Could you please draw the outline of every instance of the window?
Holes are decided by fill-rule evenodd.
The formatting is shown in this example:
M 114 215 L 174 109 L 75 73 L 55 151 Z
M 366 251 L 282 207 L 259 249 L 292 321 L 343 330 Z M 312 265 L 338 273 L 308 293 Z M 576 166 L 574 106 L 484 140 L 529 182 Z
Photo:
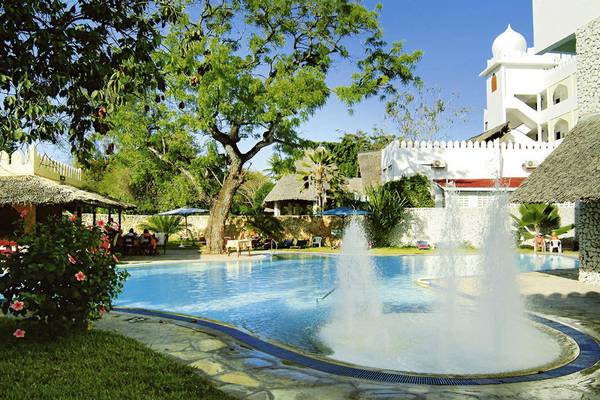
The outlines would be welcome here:
M 496 74 L 493 74 L 491 80 L 491 91 L 492 93 L 496 91 L 497 89 L 497 79 Z

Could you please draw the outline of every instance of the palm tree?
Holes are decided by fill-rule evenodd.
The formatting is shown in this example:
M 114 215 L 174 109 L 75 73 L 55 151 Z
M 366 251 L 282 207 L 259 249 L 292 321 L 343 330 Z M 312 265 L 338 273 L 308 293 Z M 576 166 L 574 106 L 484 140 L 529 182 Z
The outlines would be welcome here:
M 184 225 L 182 223 L 182 217 L 174 215 L 168 216 L 153 215 L 149 217 L 145 223 L 138 224 L 141 229 L 147 229 L 154 232 L 159 232 L 165 234 L 164 247 L 164 253 L 166 253 L 166 248 L 169 236 L 177 233 L 185 229 Z
M 574 225 L 560 226 L 560 217 L 558 208 L 556 205 L 540 203 L 523 203 L 519 208 L 520 218 L 513 215 L 511 215 L 516 224 L 520 238 L 526 239 L 530 239 L 539 234 L 547 235 L 553 232 L 558 235 L 565 233 L 573 229 Z
M 406 218 L 407 212 L 405 207 L 407 203 L 397 191 L 386 185 L 369 188 L 367 190 L 367 208 L 371 213 L 368 218 L 368 223 L 367 228 L 371 238 L 375 243 L 376 246 L 388 246 L 390 243 L 390 236 L 394 228 Z
M 315 149 L 307 151 L 303 159 L 299 160 L 296 166 L 297 171 L 300 175 L 304 183 L 303 190 L 314 187 L 315 191 L 315 199 L 318 212 L 323 211 L 327 201 L 327 192 L 333 192 L 340 191 L 343 182 L 343 178 L 336 165 L 332 154 L 321 146 Z

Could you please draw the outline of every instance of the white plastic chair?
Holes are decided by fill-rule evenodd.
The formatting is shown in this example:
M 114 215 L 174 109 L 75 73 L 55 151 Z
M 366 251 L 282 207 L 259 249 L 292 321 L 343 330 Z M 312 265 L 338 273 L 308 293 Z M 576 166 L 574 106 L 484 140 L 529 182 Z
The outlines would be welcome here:
M 562 247 L 561 240 L 557 239 L 555 239 L 550 241 L 550 251 L 551 253 L 555 251 L 553 250 L 556 249 L 558 253 L 562 253 Z
M 322 237 L 318 236 L 316 236 L 312 238 L 312 240 L 311 247 L 315 247 L 315 245 L 319 247 L 319 249 L 322 245 Z
M 165 234 L 161 232 L 157 233 L 155 235 L 157 239 L 157 246 L 163 246 L 165 242 Z

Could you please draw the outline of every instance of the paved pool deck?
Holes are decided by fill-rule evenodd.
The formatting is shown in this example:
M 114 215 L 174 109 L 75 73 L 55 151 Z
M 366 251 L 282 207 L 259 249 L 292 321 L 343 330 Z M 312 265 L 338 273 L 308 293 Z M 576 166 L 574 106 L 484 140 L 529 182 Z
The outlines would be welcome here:
M 600 365 L 562 377 L 533 382 L 477 386 L 438 386 L 378 383 L 366 380 L 340 377 L 290 363 L 253 349 L 219 332 L 200 328 L 196 325 L 162 318 L 139 316 L 118 312 L 112 312 L 96 323 L 96 328 L 112 330 L 139 340 L 155 350 L 168 355 L 197 369 L 198 373 L 208 378 L 223 391 L 241 399 L 259 400 L 290 399 L 300 400 L 323 399 L 551 399 L 600 399 Z M 576 271 L 554 271 L 547 273 L 533 272 L 520 274 L 518 278 L 528 310 L 572 326 L 600 340 L 600 286 L 580 283 L 576 279 Z M 475 288 L 466 280 L 462 285 L 467 292 Z

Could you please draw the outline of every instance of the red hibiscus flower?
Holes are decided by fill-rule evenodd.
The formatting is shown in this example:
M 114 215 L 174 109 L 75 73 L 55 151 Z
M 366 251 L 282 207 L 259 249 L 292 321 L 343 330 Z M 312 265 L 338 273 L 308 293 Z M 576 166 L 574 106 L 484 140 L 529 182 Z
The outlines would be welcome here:
M 16 329 L 13 334 L 14 337 L 19 338 L 24 338 L 26 333 L 25 330 L 20 329 Z
M 97 224 L 99 227 L 103 227 L 105 226 L 105 222 L 103 220 L 99 220 L 97 223 Z
M 24 306 L 24 303 L 21 301 L 17 300 L 12 303 L 11 307 L 13 310 L 18 312 L 19 311 L 23 310 Z
M 71 214 L 72 215 L 69 215 L 68 219 L 70 220 L 68 221 L 75 222 L 77 219 L 77 215 L 73 214 Z
M 81 271 L 80 271 L 75 274 L 75 276 L 76 280 L 80 282 L 86 279 L 86 278 L 85 274 Z
M 68 259 L 69 263 L 74 264 L 78 263 L 77 262 L 77 260 L 72 255 L 68 254 Z

